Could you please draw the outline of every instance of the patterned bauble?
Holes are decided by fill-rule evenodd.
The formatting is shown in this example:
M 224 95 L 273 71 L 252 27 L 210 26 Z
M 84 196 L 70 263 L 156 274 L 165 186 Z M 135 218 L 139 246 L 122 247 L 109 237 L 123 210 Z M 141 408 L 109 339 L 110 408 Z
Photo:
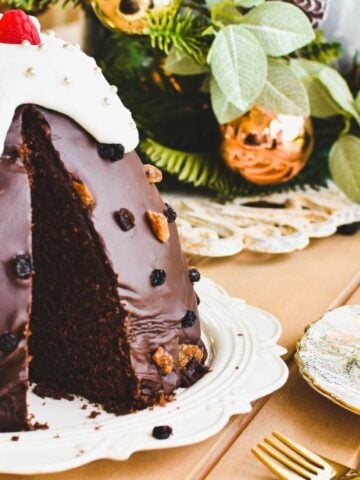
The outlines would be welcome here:
M 267 185 L 283 183 L 296 176 L 305 165 L 313 149 L 313 131 L 310 119 L 303 117 L 291 116 L 271 113 L 258 107 L 253 107 L 248 113 L 229 123 L 221 126 L 223 138 L 221 146 L 221 154 L 229 168 L 239 173 L 250 182 L 259 185 Z
M 91 0 L 91 4 L 95 13 L 101 22 L 107 27 L 120 32 L 124 32 L 130 34 L 143 34 L 147 26 L 146 14 L 150 11 L 157 11 L 172 8 L 178 4 L 178 0 L 95 0 Z
M 310 20 L 312 24 L 313 28 L 318 28 L 326 16 L 329 5 L 329 0 L 285 0 L 286 2 L 291 3 L 300 8 L 307 15 Z

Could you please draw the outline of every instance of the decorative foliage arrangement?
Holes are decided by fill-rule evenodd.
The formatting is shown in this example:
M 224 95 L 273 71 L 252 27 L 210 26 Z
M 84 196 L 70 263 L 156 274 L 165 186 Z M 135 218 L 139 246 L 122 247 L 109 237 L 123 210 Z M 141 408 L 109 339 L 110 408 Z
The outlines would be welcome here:
M 114 1 L 114 18 L 105 17 L 103 9 L 104 0 L 92 0 L 91 4 L 98 16 L 112 31 L 106 29 L 90 15 L 93 32 L 88 48 L 98 60 L 109 80 L 118 86 L 122 100 L 132 111 L 141 131 L 142 141 L 140 147 L 144 160 L 152 162 L 165 172 L 171 185 L 178 182 L 211 190 L 217 194 L 227 196 L 266 192 L 307 184 L 315 186 L 324 184 L 329 175 L 352 200 L 360 202 L 360 85 L 356 59 L 353 72 L 345 79 L 335 67 L 342 50 L 339 44 L 327 42 L 320 30 L 315 32 L 312 25 L 317 26 L 326 10 L 327 0 L 169 0 L 164 7 L 164 0 L 153 0 L 154 8 L 147 8 L 150 2 L 139 0 L 122 0 L 119 4 Z M 221 157 L 221 125 L 233 121 L 256 105 L 272 113 L 313 118 L 315 147 L 306 167 L 293 179 L 283 185 L 257 186 L 227 168 Z M 31 9 L 44 5 L 45 0 L 7 0 L 8 4 Z M 123 16 L 130 27 L 124 31 L 114 27 L 118 15 Z M 130 34 L 132 19 L 138 22 L 141 17 L 141 32 L 138 23 L 136 34 Z M 89 12 L 89 4 L 82 3 L 83 7 Z

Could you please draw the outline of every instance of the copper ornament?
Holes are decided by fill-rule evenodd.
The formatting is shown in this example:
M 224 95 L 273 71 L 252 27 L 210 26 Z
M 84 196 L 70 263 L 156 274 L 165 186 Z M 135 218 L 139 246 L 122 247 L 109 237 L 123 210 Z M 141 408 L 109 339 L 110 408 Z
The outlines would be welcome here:
M 310 118 L 276 114 L 254 106 L 248 113 L 227 124 L 221 126 L 223 137 L 221 152 L 226 164 L 233 170 L 239 173 L 250 182 L 260 185 L 266 185 L 283 183 L 288 181 L 299 173 L 305 165 L 313 149 L 314 138 L 312 124 Z
M 156 11 L 171 8 L 177 4 L 177 0 L 103 0 L 89 0 L 96 15 L 103 24 L 107 27 L 114 30 L 131 34 L 143 34 L 147 26 L 146 15 L 148 11 Z

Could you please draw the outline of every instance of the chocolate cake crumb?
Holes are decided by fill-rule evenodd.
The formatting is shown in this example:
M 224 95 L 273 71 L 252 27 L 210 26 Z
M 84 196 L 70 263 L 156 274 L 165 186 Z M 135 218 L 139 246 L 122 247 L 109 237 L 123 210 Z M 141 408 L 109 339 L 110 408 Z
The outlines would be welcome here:
M 111 144 L 99 143 L 97 147 L 98 152 L 99 156 L 103 159 L 109 160 L 112 162 L 118 161 L 124 157 L 125 151 L 124 146 L 120 144 Z
M 19 436 L 15 436 L 15 435 L 11 437 L 11 441 L 15 442 L 19 441 Z
M 182 376 L 181 380 L 180 387 L 186 388 L 192 385 L 207 373 L 209 372 L 209 368 L 196 360 L 197 359 L 192 359 L 186 366 L 182 371 Z
M 81 409 L 84 410 L 85 410 L 89 407 L 87 406 L 89 405 L 86 404 L 82 405 Z
M 47 422 L 43 423 L 37 422 L 35 422 L 34 427 L 35 430 L 48 430 L 49 428 L 49 426 Z
M 103 427 L 101 425 L 97 425 L 94 427 L 94 431 L 95 429 L 96 431 L 101 429 Z
M 167 425 L 163 425 L 161 426 L 157 426 L 153 428 L 152 432 L 152 436 L 155 438 L 160 440 L 167 439 L 173 434 L 173 431 L 171 427 Z
M 100 415 L 102 413 L 99 411 L 94 410 L 92 411 L 91 411 L 87 418 L 92 419 L 93 419 Z
M 0 351 L 4 353 L 9 353 L 13 352 L 16 348 L 18 344 L 17 338 L 14 334 L 10 333 L 4 333 L 4 334 L 0 336 Z
M 61 435 L 57 434 L 53 436 L 54 439 L 58 439 L 61 437 L 59 436 Z
M 41 384 L 37 384 L 33 389 L 33 393 L 40 397 L 41 398 L 51 398 L 55 400 L 58 400 L 65 399 L 69 401 L 73 401 L 75 399 L 74 395 L 69 394 L 58 388 L 51 386 L 45 386 Z
M 195 324 L 196 320 L 197 317 L 195 312 L 190 310 L 188 310 L 182 320 L 182 327 L 185 328 L 189 328 L 191 327 Z

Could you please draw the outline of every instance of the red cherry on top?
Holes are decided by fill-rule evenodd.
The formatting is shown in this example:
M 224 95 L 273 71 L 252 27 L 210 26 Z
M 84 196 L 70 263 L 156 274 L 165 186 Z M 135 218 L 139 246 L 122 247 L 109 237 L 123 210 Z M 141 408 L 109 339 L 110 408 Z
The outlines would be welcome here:
M 39 34 L 36 27 L 29 16 L 21 10 L 9 10 L 5 12 L 0 20 L 0 43 L 15 44 L 20 44 L 25 40 L 29 41 L 33 45 L 39 45 L 41 42 Z

